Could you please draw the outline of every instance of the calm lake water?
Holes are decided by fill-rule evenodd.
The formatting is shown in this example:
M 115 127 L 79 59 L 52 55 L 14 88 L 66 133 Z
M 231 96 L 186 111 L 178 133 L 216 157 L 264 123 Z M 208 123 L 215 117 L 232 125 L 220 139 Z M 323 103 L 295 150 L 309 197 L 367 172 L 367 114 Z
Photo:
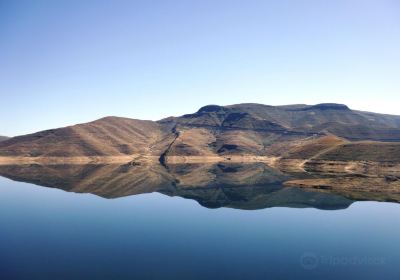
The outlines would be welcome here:
M 234 209 L 247 207 L 220 208 L 203 206 L 197 201 L 176 196 L 172 197 L 157 192 L 107 199 L 91 194 L 81 194 L 14 181 L 0 176 L 0 279 L 8 280 L 15 279 L 170 279 L 317 279 L 400 279 L 400 204 L 381 202 L 354 202 L 332 196 L 338 203 L 324 207 L 315 200 L 321 198 L 328 202 L 330 197 L 317 197 L 305 192 L 308 203 L 317 203 L 317 208 L 304 206 L 304 196 L 296 189 L 285 189 L 296 201 L 284 199 L 283 205 L 292 204 L 301 208 L 275 207 L 273 199 L 266 203 L 269 208 L 250 210 Z M 262 205 L 267 196 L 258 193 L 256 205 Z

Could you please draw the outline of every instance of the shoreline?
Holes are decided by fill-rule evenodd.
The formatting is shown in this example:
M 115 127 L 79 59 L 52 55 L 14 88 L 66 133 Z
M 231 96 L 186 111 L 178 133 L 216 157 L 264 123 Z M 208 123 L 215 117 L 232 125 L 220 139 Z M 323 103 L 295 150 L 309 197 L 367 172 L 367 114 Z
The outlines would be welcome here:
M 0 165 L 13 165 L 36 164 L 48 165 L 71 164 L 99 164 L 103 163 L 107 164 L 118 163 L 128 163 L 136 161 L 145 162 L 154 162 L 158 161 L 158 156 L 144 156 L 130 155 L 128 156 L 88 156 L 66 157 L 0 157 Z
M 263 163 L 271 167 L 291 172 L 332 173 L 355 174 L 395 175 L 400 177 L 400 163 L 396 162 L 355 161 L 342 161 L 303 159 L 283 159 L 279 157 L 267 156 L 243 155 L 219 156 L 209 155 L 211 156 L 168 156 L 165 160 L 165 164 L 204 164 L 227 163 L 247 164 L 250 163 Z M 132 155 L 124 156 L 88 156 L 66 157 L 14 157 L 0 156 L 0 166 L 9 165 L 28 165 L 32 164 L 47 165 L 73 165 L 96 164 L 139 164 L 161 164 L 158 156 Z
M 46 165 L 69 164 L 99 164 L 106 163 L 104 164 L 121 163 L 159 163 L 159 156 L 129 155 L 126 156 L 88 156 L 66 157 L 10 157 L 0 156 L 0 165 L 12 165 L 41 164 Z M 254 163 L 256 162 L 265 163 L 269 165 L 274 165 L 280 159 L 277 157 L 244 155 L 243 155 L 236 155 L 232 156 L 168 156 L 166 159 L 166 163 L 171 164 L 193 164 L 226 162 L 239 163 Z

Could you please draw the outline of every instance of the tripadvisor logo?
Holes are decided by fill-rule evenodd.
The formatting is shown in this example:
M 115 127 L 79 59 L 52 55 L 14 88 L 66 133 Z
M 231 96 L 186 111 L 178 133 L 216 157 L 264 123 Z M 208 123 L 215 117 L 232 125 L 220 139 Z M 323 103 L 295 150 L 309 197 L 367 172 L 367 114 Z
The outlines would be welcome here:
M 312 270 L 322 265 L 327 266 L 363 266 L 367 265 L 370 266 L 385 265 L 387 260 L 383 257 L 374 257 L 366 256 L 362 257 L 358 256 L 336 256 L 318 255 L 312 252 L 305 252 L 300 258 L 300 266 L 307 270 Z
M 300 263 L 303 268 L 307 270 L 311 270 L 316 268 L 318 266 L 319 260 L 318 256 L 314 253 L 310 252 L 307 252 L 303 254 L 300 259 Z

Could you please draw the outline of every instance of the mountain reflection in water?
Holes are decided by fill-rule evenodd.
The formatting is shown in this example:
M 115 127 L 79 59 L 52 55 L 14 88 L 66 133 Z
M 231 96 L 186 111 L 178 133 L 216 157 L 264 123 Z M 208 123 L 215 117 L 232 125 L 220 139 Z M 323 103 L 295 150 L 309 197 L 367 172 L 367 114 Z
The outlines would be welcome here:
M 57 188 L 68 192 L 89 193 L 109 199 L 155 192 L 195 200 L 201 205 L 208 208 L 214 208 L 225 207 L 249 210 L 262 209 L 272 207 L 281 207 L 304 208 L 308 207 L 329 210 L 348 208 L 354 201 L 361 200 L 392 201 L 398 202 L 398 193 L 380 193 L 376 195 L 370 191 L 361 191 L 354 192 L 340 189 L 287 187 L 282 184 L 286 181 L 296 179 L 325 178 L 327 174 L 294 173 L 286 172 L 272 168 L 262 163 L 254 163 L 252 164 L 181 164 L 164 166 L 155 164 L 143 165 L 94 165 L 46 165 L 0 166 L 0 175 L 16 181 L 27 182 L 46 187 Z M 346 176 L 341 173 L 334 176 Z

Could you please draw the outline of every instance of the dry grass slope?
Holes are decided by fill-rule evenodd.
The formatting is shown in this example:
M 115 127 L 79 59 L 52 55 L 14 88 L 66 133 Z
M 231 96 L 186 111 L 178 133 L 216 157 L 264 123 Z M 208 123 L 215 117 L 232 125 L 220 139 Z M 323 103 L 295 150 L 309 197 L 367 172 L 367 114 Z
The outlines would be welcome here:
M 354 143 L 349 143 L 337 146 L 336 148 L 329 151 L 325 153 L 320 155 L 317 159 L 323 160 L 342 161 L 365 161 L 388 162 L 400 162 L 400 143 L 393 143 L 371 142 L 358 142 Z
M 158 154 L 163 148 L 163 144 L 161 140 L 166 136 L 159 124 L 154 122 L 113 117 L 108 117 L 93 122 L 57 129 L 45 131 L 23 136 L 16 137 L 0 143 L 0 156 L 27 156 L 36 157 L 40 156 L 55 157 L 88 156 L 112 156 L 138 154 Z M 153 143 L 158 143 L 154 147 Z

